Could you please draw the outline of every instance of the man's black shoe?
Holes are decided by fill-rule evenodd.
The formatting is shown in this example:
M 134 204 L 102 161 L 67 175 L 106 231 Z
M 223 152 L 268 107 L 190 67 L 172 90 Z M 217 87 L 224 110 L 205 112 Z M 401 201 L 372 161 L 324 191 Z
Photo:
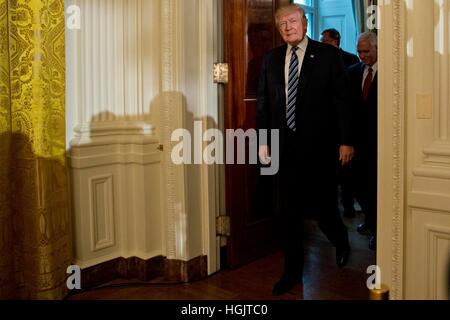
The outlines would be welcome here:
M 276 283 L 275 284 L 272 291 L 273 295 L 277 295 L 276 296 L 284 294 L 290 291 L 298 284 L 302 284 L 302 280 L 301 277 L 294 277 L 283 275 L 281 279 Z
M 347 247 L 336 248 L 336 261 L 338 266 L 341 267 L 342 267 L 346 265 L 348 261 L 350 253 L 350 248 L 349 246 L 345 246 Z
M 369 229 L 368 230 L 368 225 L 365 223 L 361 223 L 360 225 L 359 223 L 356 229 L 358 233 L 366 233 Z

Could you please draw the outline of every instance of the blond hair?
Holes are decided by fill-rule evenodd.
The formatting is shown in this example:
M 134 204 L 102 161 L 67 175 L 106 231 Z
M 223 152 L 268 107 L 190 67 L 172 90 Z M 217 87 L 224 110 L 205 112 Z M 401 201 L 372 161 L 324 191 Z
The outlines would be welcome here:
M 301 17 L 306 20 L 305 11 L 304 9 L 301 5 L 292 3 L 287 5 L 279 7 L 276 11 L 274 15 L 277 27 L 279 23 L 279 19 L 283 16 L 296 12 L 299 12 Z

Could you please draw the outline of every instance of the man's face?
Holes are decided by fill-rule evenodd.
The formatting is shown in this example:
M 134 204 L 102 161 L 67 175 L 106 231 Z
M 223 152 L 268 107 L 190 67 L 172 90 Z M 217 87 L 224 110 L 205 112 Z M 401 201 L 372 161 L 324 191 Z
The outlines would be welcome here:
M 307 31 L 307 21 L 301 16 L 300 12 L 296 11 L 296 12 L 282 16 L 280 18 L 278 24 L 279 31 L 284 41 L 292 46 L 296 46 L 303 40 L 305 35 Z
M 339 46 L 337 40 L 333 39 L 330 37 L 328 32 L 324 32 L 326 33 L 323 33 L 320 39 L 321 42 L 324 43 L 329 44 L 337 48 L 339 48 Z
M 372 46 L 369 39 L 360 39 L 358 42 L 357 50 L 358 48 L 358 54 L 361 60 L 365 65 L 370 66 L 371 66 L 377 62 L 377 48 L 376 46 Z

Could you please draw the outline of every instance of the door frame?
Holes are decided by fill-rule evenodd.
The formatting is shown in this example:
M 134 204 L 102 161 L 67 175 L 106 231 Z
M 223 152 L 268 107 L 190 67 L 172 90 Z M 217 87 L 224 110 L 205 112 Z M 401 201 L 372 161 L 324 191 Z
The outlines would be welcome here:
M 377 263 L 381 270 L 381 281 L 390 287 L 390 299 L 398 300 L 404 298 L 404 285 L 405 281 L 404 266 L 405 252 L 404 248 L 405 240 L 405 232 L 404 228 L 406 208 L 405 188 L 406 184 L 405 122 L 405 97 L 406 89 L 405 64 L 406 7 L 402 0 L 392 0 L 388 2 L 379 0 L 379 17 L 382 22 L 382 27 L 378 32 L 379 87 L 378 98 L 379 103 L 378 124 L 378 205 Z
M 202 118 L 202 133 L 210 129 L 218 129 L 222 131 L 223 125 L 223 118 L 221 115 L 223 103 L 223 98 L 222 89 L 220 84 L 215 84 L 213 80 L 214 69 L 214 63 L 222 60 L 223 54 L 223 21 L 222 16 L 223 0 L 199 0 L 199 28 L 200 50 L 201 54 L 199 63 L 203 67 L 200 74 L 201 84 L 199 92 Z M 204 162 L 201 166 L 201 189 L 202 232 L 203 252 L 207 257 L 207 266 L 208 274 L 212 274 L 220 270 L 220 251 L 221 237 L 217 235 L 217 230 L 216 221 L 218 216 L 222 214 L 221 204 L 223 201 L 221 195 L 225 185 L 225 182 L 221 174 L 221 165 L 217 164 L 209 165 Z

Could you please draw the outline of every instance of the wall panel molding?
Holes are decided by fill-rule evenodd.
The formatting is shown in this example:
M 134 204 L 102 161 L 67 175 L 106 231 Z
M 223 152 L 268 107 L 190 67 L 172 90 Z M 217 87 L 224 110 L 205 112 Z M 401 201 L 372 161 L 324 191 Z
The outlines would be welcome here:
M 91 250 L 96 251 L 112 247 L 115 245 L 114 219 L 114 211 L 113 178 L 112 174 L 99 176 L 89 178 L 90 210 L 90 223 L 91 245 Z
M 141 139 L 120 136 L 116 139 L 108 137 L 110 143 L 101 143 L 97 142 L 90 145 L 73 146 L 69 158 L 74 204 L 76 260 L 78 265 L 85 267 L 118 257 L 125 257 L 136 256 L 143 259 L 148 259 L 162 254 L 164 232 L 161 228 L 163 219 L 161 205 L 161 152 L 158 148 L 158 144 L 151 140 L 146 143 Z
M 436 0 L 434 8 L 435 43 L 434 47 L 435 53 L 434 69 L 435 71 L 434 97 L 436 112 L 434 119 L 435 123 L 435 142 L 445 142 L 445 143 L 450 151 L 450 94 L 448 89 L 450 85 L 450 63 L 449 59 L 450 51 L 450 15 L 448 14 L 450 10 L 450 0 Z
M 448 13 L 450 10 L 450 0 L 435 0 L 433 21 L 434 29 L 434 59 L 433 63 L 434 67 L 433 102 L 433 116 L 434 138 L 431 144 L 427 146 L 423 149 L 424 159 L 422 165 L 413 171 L 416 176 L 424 176 L 435 177 L 434 168 L 439 167 L 443 170 L 447 171 L 446 176 L 450 176 L 450 93 L 448 89 L 450 86 L 450 16 Z
M 428 244 L 428 261 L 426 274 L 428 274 L 428 299 L 437 300 L 447 300 L 450 298 L 448 295 L 449 291 L 448 287 L 449 279 L 448 268 L 450 268 L 450 258 L 449 254 L 450 250 L 450 228 L 428 224 L 426 227 Z
M 406 271 L 407 277 L 405 299 L 424 300 L 447 300 L 450 298 L 448 289 L 450 257 L 450 212 L 424 208 L 411 207 L 408 222 L 408 253 L 406 261 L 407 267 Z

